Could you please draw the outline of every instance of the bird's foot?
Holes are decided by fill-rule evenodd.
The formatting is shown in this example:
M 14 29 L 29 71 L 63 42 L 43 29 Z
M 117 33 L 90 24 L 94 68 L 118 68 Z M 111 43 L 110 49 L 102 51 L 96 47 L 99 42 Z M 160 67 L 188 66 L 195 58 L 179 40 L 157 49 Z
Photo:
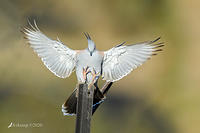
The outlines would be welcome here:
M 91 85 L 95 85 L 94 84 L 98 79 L 100 75 L 100 72 L 97 73 L 93 67 L 93 71 L 91 72 L 92 76 L 92 82 L 90 83 L 88 88 L 91 88 L 93 86 Z
M 86 68 L 83 68 L 83 77 L 85 83 L 87 80 L 87 74 L 91 72 L 89 69 L 88 65 Z
M 91 72 L 92 76 L 92 82 L 93 84 L 97 81 L 100 76 L 100 72 L 97 73 L 93 67 L 93 71 Z

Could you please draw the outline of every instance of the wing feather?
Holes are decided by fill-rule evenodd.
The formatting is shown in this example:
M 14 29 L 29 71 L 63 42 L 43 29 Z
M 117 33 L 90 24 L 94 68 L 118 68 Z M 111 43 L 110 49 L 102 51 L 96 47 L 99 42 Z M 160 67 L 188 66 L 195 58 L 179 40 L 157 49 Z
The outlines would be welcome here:
M 102 67 L 103 72 L 102 73 L 103 80 L 106 80 L 112 82 L 119 80 L 141 65 L 153 55 L 155 54 L 155 52 L 161 51 L 160 47 L 164 46 L 163 43 L 156 43 L 160 38 L 160 37 L 153 41 L 151 41 L 145 42 L 132 45 L 128 45 L 124 46 L 120 45 L 121 46 L 117 46 L 109 50 L 104 52 L 104 59 Z
M 29 23 L 31 28 L 24 28 L 24 31 L 23 31 L 27 38 L 30 45 L 38 55 L 41 59 L 47 68 L 53 73 L 57 76 L 61 78 L 64 78 L 69 77 L 75 67 L 76 63 L 76 56 L 77 52 L 69 48 L 62 43 L 59 39 L 55 40 L 52 40 L 42 33 L 39 29 L 34 20 L 34 26 Z

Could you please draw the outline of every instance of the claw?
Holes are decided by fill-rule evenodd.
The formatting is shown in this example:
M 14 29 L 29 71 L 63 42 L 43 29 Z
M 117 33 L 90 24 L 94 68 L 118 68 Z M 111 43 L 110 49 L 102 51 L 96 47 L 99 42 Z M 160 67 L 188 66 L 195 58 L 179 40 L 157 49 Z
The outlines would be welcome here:
M 99 71 L 98 74 L 93 67 L 93 75 L 92 73 L 94 82 L 94 84 L 99 77 L 100 75 Z
M 97 81 L 100 75 L 99 71 L 98 74 L 93 67 L 91 74 L 92 74 L 92 83 L 88 86 L 91 86 L 89 88 Z
M 84 82 L 88 81 L 87 80 L 87 74 L 91 72 L 90 70 L 89 72 L 89 68 L 88 65 L 85 69 L 83 66 L 83 74 Z

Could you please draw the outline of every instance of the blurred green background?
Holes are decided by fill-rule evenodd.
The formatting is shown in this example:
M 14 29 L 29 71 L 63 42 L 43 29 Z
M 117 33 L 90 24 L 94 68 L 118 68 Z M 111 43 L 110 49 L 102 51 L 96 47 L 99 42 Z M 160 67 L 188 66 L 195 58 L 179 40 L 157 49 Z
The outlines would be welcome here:
M 27 25 L 27 17 L 30 20 L 36 20 L 39 27 L 45 34 L 54 39 L 58 36 L 67 46 L 73 49 L 82 49 L 87 47 L 87 42 L 82 32 L 88 32 L 96 43 L 98 50 L 106 50 L 124 41 L 130 44 L 154 39 L 159 36 L 161 36 L 166 45 L 163 52 L 156 56 L 124 78 L 114 84 L 109 93 L 106 100 L 92 117 L 91 133 L 200 133 L 200 70 L 200 46 L 199 42 L 200 28 L 200 1 L 196 0 L 103 0 L 43 0 L 0 0 L 0 133 L 42 133 L 46 132 L 53 133 L 73 133 L 75 129 L 75 117 L 67 117 L 62 115 L 61 108 L 62 104 L 72 92 L 76 84 L 76 77 L 74 73 L 68 79 L 61 79 L 53 75 L 43 64 L 23 38 L 20 28 Z M 11 122 L 20 124 L 41 123 L 43 126 L 36 128 L 7 128 Z

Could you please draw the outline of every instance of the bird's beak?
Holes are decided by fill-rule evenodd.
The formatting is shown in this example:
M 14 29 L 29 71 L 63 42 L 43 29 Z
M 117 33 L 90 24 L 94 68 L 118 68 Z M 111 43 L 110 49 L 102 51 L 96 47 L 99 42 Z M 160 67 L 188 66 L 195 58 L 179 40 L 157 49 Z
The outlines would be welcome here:
M 90 56 L 92 56 L 93 52 L 90 52 Z

